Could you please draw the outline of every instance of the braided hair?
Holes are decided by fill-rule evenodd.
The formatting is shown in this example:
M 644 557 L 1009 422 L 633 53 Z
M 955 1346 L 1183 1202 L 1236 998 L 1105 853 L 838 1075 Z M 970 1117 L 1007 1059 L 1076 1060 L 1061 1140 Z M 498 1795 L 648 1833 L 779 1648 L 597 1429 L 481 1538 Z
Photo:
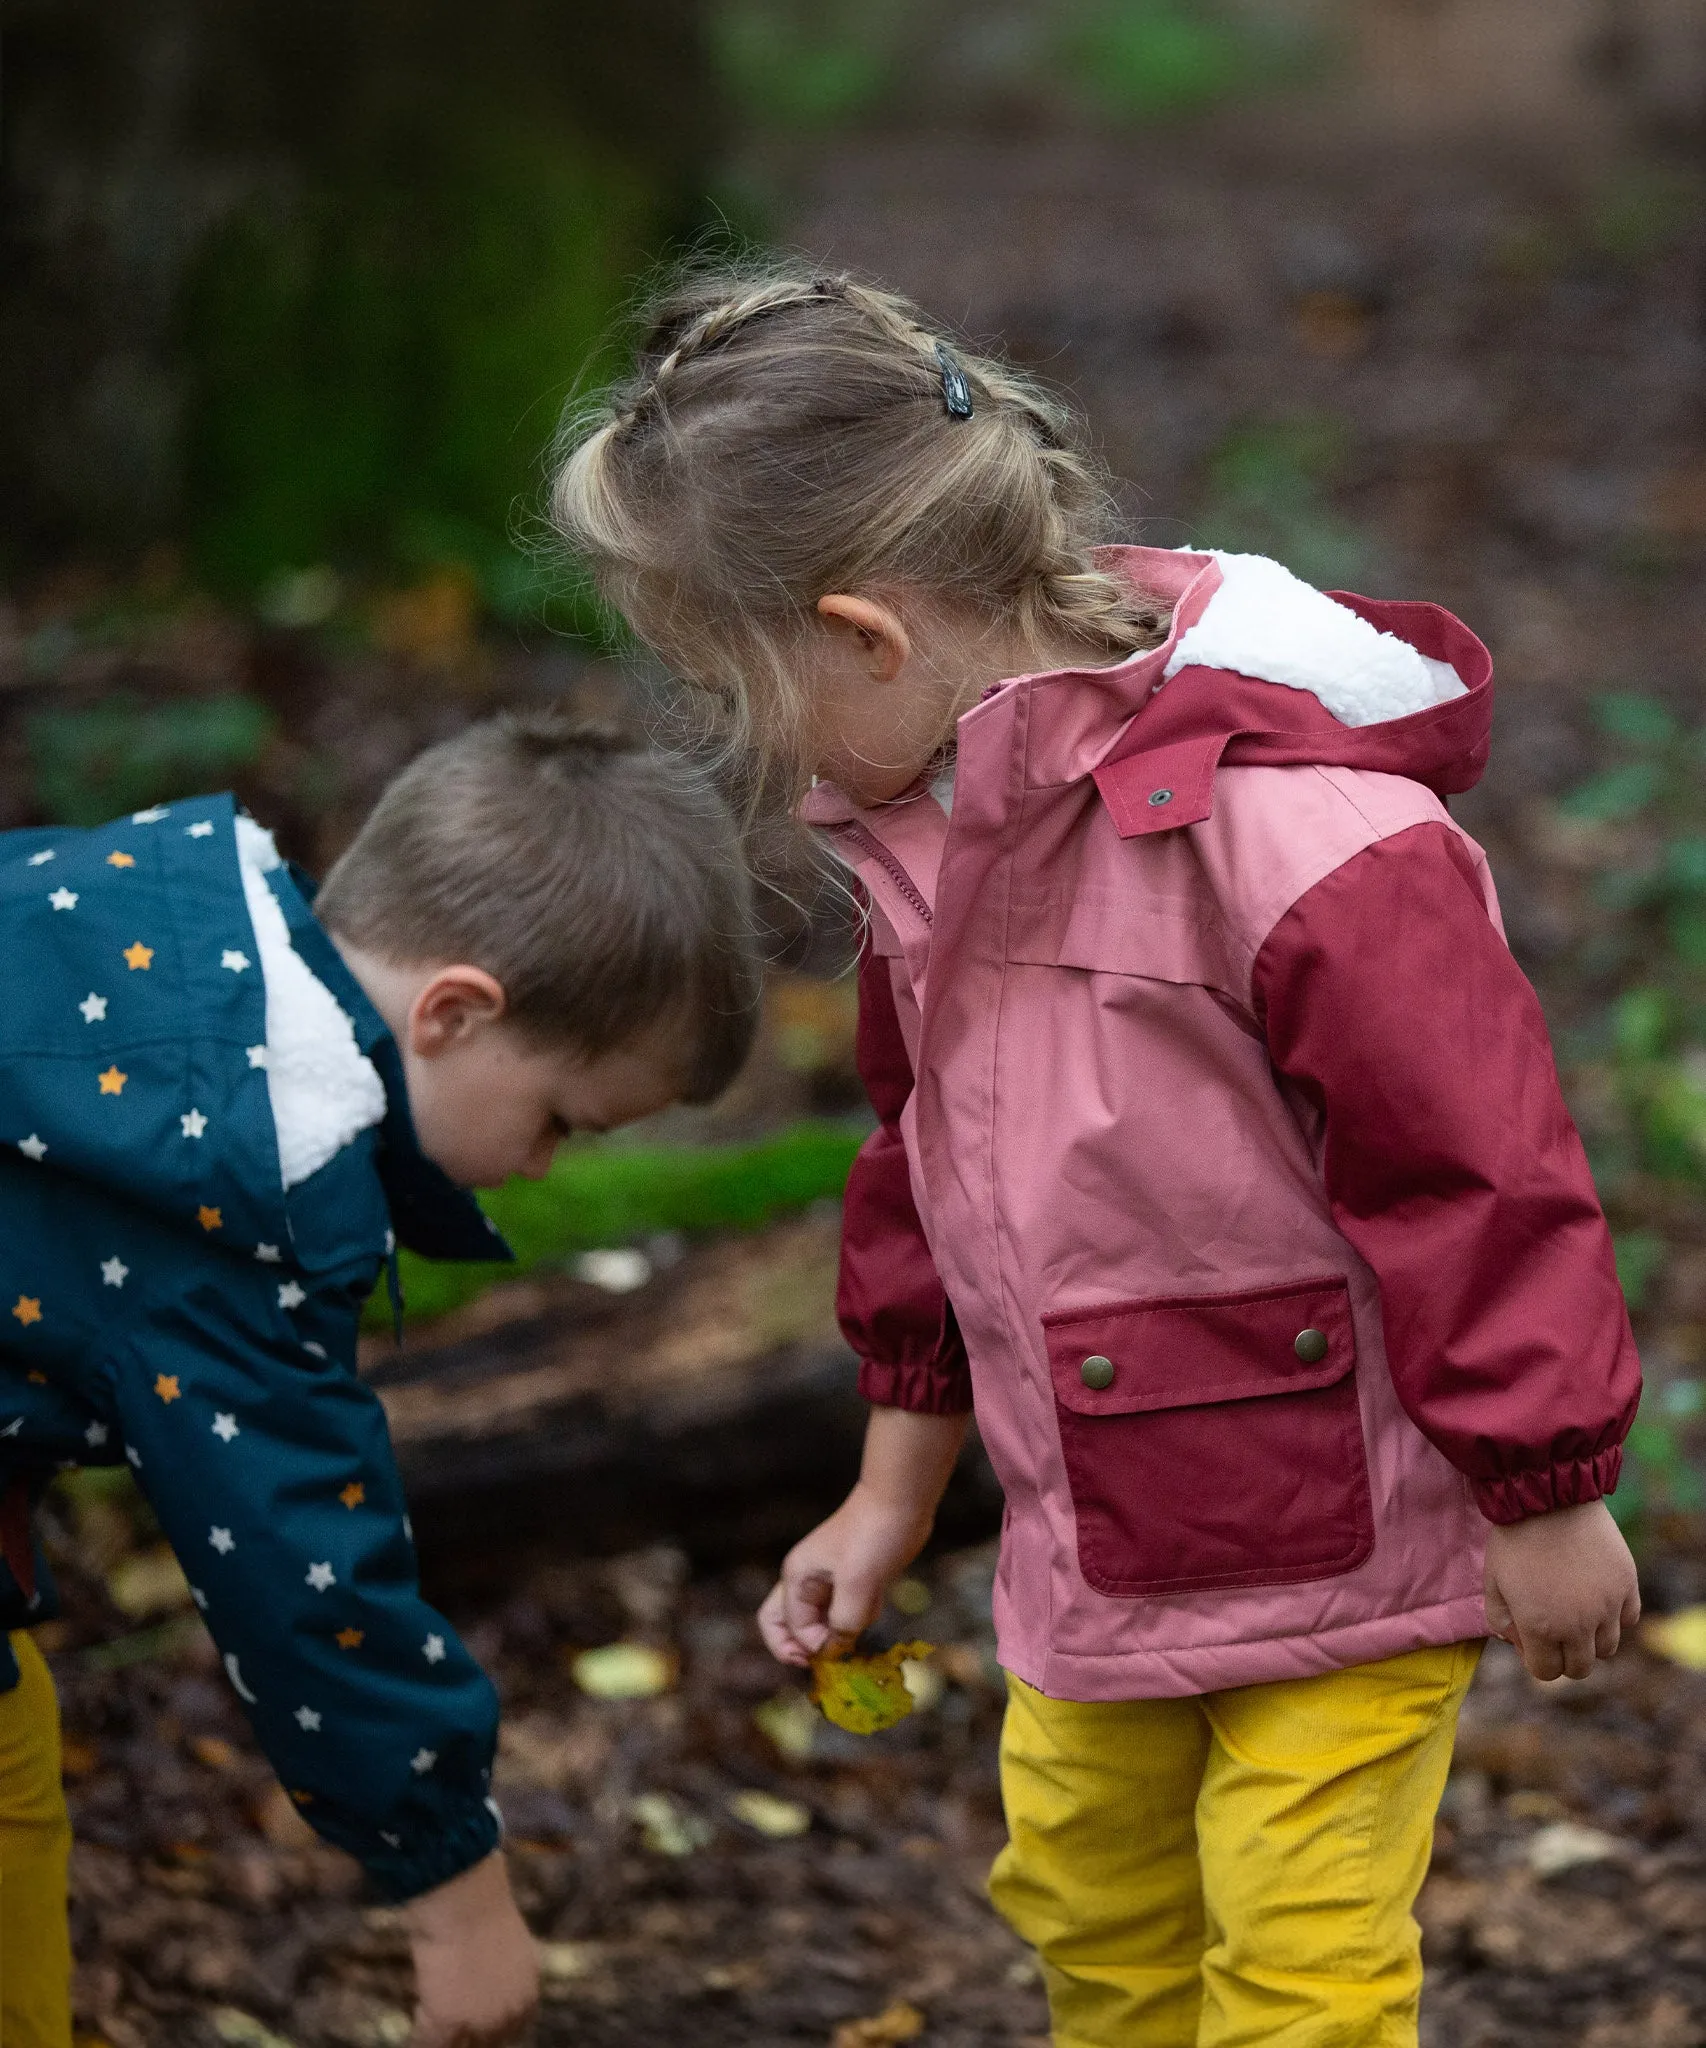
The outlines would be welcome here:
M 808 691 L 793 655 L 822 596 L 832 591 L 926 591 L 983 625 L 1002 624 L 1026 645 L 1083 647 L 1086 662 L 1115 660 L 1158 643 L 1162 608 L 1097 563 L 1092 549 L 1109 529 L 1109 496 L 1066 405 L 1007 363 L 958 348 L 907 299 L 844 274 L 784 265 L 749 271 L 689 271 L 652 305 L 628 378 L 565 421 L 556 451 L 552 523 L 591 572 L 600 593 L 681 676 L 717 692 L 760 759 L 800 780 Z M 963 377 L 959 410 L 943 399 L 949 373 Z

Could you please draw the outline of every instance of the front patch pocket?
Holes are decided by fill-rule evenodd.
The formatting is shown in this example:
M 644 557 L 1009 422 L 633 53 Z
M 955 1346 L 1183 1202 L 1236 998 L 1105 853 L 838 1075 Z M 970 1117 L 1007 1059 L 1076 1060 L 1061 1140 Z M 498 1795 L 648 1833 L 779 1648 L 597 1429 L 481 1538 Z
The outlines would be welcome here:
M 1345 1280 L 1333 1277 L 1225 1295 L 1144 1300 L 1042 1316 L 1084 1578 L 1097 1591 L 1117 1597 L 1293 1583 L 1339 1575 L 1359 1566 L 1373 1550 L 1373 1518 L 1355 1375 L 1355 1335 Z

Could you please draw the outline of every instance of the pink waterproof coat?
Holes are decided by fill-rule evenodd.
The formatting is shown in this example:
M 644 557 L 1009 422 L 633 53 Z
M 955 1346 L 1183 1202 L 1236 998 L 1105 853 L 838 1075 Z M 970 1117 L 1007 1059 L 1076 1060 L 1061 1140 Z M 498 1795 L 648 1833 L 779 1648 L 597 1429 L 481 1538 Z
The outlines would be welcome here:
M 820 783 L 805 810 L 861 880 L 872 910 L 861 984 L 861 1063 L 881 1119 L 848 1184 L 840 1306 L 870 1400 L 939 1414 L 974 1407 L 1008 1503 L 995 1601 L 1002 1662 L 1046 1694 L 1088 1700 L 1186 1694 L 1306 1674 L 1482 1634 L 1484 1528 L 1611 1491 L 1640 1378 L 1605 1226 L 1532 992 L 1505 949 L 1486 861 L 1442 800 L 1479 778 L 1490 730 L 1491 662 L 1478 639 L 1438 607 L 1323 596 L 1260 559 L 1128 549 L 1112 557 L 1135 583 L 1175 605 L 1168 644 L 1114 668 L 1024 676 L 1000 685 L 961 721 L 954 785 L 863 811 Z

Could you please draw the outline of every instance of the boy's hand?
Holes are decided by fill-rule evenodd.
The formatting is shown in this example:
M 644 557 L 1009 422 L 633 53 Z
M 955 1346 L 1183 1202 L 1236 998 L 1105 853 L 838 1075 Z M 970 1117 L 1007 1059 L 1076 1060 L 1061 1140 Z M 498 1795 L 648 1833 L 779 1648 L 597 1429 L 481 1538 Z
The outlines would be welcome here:
M 1636 1570 L 1630 1552 L 1603 1501 L 1595 1501 L 1490 1529 L 1485 1578 L 1487 1616 L 1492 1632 L 1516 1646 L 1528 1671 L 1537 1679 L 1586 1678 L 1597 1659 L 1615 1656 L 1622 1633 L 1637 1623 L 1641 1609 Z
M 405 1906 L 416 1975 L 418 2007 L 411 2048 L 506 2048 L 522 2039 L 538 2002 L 539 1967 L 536 1947 L 513 1901 L 501 1851 Z
M 834 1637 L 850 1643 L 878 1615 L 888 1584 L 915 1558 L 929 1536 L 932 1515 L 881 1501 L 860 1481 L 840 1508 L 794 1547 L 784 1561 L 779 1580 L 759 1610 L 758 1623 L 767 1647 L 780 1662 L 802 1667 Z

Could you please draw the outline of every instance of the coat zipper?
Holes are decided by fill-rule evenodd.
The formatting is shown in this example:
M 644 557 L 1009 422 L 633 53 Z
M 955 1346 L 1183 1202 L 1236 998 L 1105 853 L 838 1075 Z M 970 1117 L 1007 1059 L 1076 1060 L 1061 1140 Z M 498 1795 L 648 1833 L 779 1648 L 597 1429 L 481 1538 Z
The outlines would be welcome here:
M 885 871 L 904 900 L 927 928 L 933 927 L 933 915 L 930 907 L 900 862 L 873 832 L 859 824 L 850 822 L 838 828 L 841 838 L 858 843 Z

